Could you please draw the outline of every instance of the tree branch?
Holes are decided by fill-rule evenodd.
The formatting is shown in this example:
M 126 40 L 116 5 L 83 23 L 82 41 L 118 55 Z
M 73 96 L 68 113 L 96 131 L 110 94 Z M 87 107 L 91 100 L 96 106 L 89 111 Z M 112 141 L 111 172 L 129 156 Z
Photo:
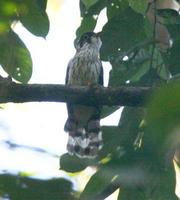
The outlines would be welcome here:
M 99 86 L 86 87 L 84 86 L 72 86 L 53 84 L 19 84 L 12 82 L 8 82 L 0 81 L 0 103 L 15 102 L 13 103 L 36 102 L 68 102 L 81 104 L 86 105 L 97 105 L 97 104 L 110 106 L 114 105 L 129 106 L 144 106 L 148 97 L 151 93 L 151 89 L 147 87 L 126 87 L 110 88 L 112 87 L 107 88 Z

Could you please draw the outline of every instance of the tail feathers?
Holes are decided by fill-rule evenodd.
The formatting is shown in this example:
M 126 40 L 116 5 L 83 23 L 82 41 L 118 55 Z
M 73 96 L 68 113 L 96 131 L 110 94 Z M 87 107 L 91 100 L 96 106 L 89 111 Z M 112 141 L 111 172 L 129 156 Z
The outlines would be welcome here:
M 84 128 L 80 128 L 78 129 L 73 131 L 69 131 L 69 137 L 67 147 L 69 154 L 79 156 L 77 157 L 84 158 L 94 158 L 97 156 L 98 152 L 102 147 L 103 144 L 102 139 L 102 133 L 99 129 L 96 133 L 96 131 L 93 132 L 92 130 L 87 132 Z

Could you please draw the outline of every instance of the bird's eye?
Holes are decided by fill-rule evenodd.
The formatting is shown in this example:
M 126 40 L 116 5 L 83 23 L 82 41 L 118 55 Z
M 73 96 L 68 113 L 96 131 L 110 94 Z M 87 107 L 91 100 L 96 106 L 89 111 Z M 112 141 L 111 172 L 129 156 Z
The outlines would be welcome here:
M 87 40 L 88 38 L 88 36 L 86 35 L 84 35 L 84 40 Z

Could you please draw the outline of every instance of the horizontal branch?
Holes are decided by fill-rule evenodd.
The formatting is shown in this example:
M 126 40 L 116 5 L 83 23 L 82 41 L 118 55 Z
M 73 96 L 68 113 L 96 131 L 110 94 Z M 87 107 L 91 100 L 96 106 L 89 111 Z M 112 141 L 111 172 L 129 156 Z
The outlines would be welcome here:
M 110 87 L 107 88 L 99 86 L 86 87 L 84 86 L 71 86 L 55 84 L 19 84 L 12 82 L 8 82 L 0 81 L 0 103 L 15 102 L 13 103 L 36 102 L 68 102 L 81 104 L 88 105 L 97 105 L 97 104 L 110 106 L 114 105 L 127 106 L 143 106 L 151 92 L 151 89 L 146 87 L 118 87 L 114 88 Z

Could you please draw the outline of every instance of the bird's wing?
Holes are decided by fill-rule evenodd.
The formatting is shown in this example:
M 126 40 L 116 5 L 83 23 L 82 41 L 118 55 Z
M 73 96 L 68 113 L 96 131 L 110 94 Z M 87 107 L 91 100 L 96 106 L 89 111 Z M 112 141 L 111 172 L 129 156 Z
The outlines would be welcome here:
M 102 62 L 100 62 L 101 66 L 100 67 L 99 82 L 98 83 L 103 86 L 104 82 L 104 74 L 103 69 Z
M 73 108 L 71 103 L 66 103 L 68 114 L 68 119 L 65 125 L 64 129 L 67 131 L 68 128 L 66 127 L 70 126 L 69 122 L 70 124 L 69 120 L 71 120 L 73 115 Z M 70 60 L 67 67 L 65 80 L 65 84 L 68 85 L 69 75 L 70 69 L 72 66 L 72 60 Z
M 68 83 L 69 74 L 70 68 L 72 64 L 72 61 L 70 60 L 67 67 L 65 81 L 66 86 Z

